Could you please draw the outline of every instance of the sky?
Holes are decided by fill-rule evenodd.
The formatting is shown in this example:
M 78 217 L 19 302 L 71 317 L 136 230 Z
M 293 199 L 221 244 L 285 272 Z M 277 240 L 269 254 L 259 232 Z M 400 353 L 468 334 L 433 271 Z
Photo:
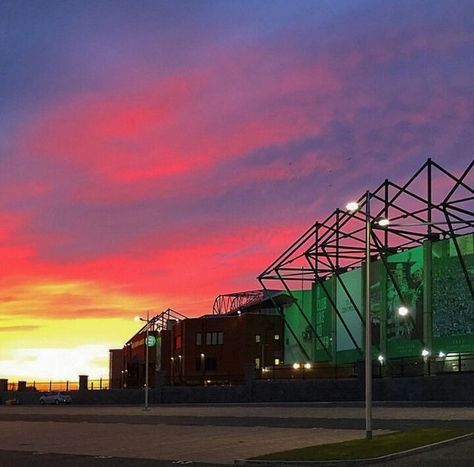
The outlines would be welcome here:
M 208 313 L 218 294 L 258 288 L 256 276 L 311 224 L 387 178 L 402 182 L 429 157 L 458 174 L 474 157 L 474 1 L 416 1 L 285 1 L 1 0 L 0 11 L 0 378 L 46 381 L 75 380 L 80 373 L 95 378 L 108 376 L 108 348 L 119 348 L 140 328 L 133 316 L 159 312 L 170 307 L 191 317 Z

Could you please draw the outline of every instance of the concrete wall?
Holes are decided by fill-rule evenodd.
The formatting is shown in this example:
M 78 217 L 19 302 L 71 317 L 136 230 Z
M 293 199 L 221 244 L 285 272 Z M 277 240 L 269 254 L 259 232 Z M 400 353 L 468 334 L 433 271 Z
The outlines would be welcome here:
M 362 401 L 364 397 L 363 380 L 354 378 L 345 380 L 299 380 L 277 381 L 250 381 L 245 385 L 235 386 L 187 387 L 164 386 L 150 391 L 149 400 L 151 404 L 164 403 L 232 403 L 259 402 L 287 402 Z M 374 401 L 459 401 L 470 402 L 474 401 L 474 372 L 465 374 L 424 377 L 374 379 L 373 388 Z M 70 391 L 74 404 L 141 404 L 144 400 L 144 390 L 109 390 L 105 391 Z M 16 398 L 25 404 L 38 404 L 41 393 L 32 391 L 24 392 L 0 392 L 0 397 L 3 401 Z

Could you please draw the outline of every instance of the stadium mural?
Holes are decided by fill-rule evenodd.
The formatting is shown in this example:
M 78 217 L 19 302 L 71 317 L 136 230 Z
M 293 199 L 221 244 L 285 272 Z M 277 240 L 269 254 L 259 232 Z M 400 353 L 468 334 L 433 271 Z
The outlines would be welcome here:
M 423 259 L 423 247 L 418 247 L 398 254 L 392 255 L 387 258 L 388 266 L 386 288 L 386 350 L 387 357 L 401 357 L 420 354 L 423 346 L 423 292 L 424 288 Z M 408 316 L 400 316 L 398 310 L 402 305 L 410 310 Z
M 374 359 L 381 353 L 389 358 L 410 357 L 419 357 L 422 349 L 428 346 L 433 352 L 474 352 L 474 302 L 471 296 L 467 279 L 474 282 L 474 234 L 457 237 L 457 243 L 463 262 L 459 258 L 455 243 L 452 239 L 435 241 L 409 250 L 388 256 L 385 263 L 381 260 L 372 263 L 370 281 Z M 292 291 L 298 302 L 285 309 L 285 320 L 312 360 L 321 362 L 331 360 L 335 363 L 356 362 L 362 358 L 360 350 L 363 346 L 364 329 L 363 320 L 363 268 L 358 268 L 314 285 L 312 290 Z M 285 339 L 285 363 L 305 361 L 305 356 L 291 332 L 287 332 Z M 405 306 L 411 311 L 404 318 L 398 314 L 399 306 Z M 431 255 L 425 255 L 427 244 L 431 245 Z M 302 313 L 312 322 L 310 326 L 303 317 Z M 427 265 L 432 275 L 424 274 Z
M 435 351 L 452 352 L 469 352 L 474 351 L 474 302 L 470 297 L 468 285 L 463 269 L 456 250 L 456 246 L 452 238 L 434 243 L 432 251 L 432 275 L 433 279 L 432 306 L 433 314 L 432 323 L 433 347 Z M 474 235 L 468 235 L 463 237 L 459 237 L 457 241 L 471 284 L 474 283 Z

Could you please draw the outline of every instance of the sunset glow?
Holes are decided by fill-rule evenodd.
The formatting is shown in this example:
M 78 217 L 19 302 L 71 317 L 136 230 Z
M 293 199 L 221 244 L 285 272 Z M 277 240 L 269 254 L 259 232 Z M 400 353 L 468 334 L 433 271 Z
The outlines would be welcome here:
M 197 2 L 124 1 L 110 2 L 6 1 L 0 5 L 0 28 L 3 32 L 0 114 L 0 264 L 0 378 L 36 380 L 75 379 L 80 372 L 95 378 L 108 376 L 108 349 L 122 346 L 141 326 L 132 319 L 136 314 L 156 313 L 170 307 L 192 317 L 209 312 L 217 294 L 259 288 L 255 277 L 309 225 L 385 179 L 403 180 L 429 156 L 457 172 L 471 160 L 474 143 L 474 58 L 474 3 L 470 1 L 408 2 L 342 1 L 338 2 L 288 1 Z

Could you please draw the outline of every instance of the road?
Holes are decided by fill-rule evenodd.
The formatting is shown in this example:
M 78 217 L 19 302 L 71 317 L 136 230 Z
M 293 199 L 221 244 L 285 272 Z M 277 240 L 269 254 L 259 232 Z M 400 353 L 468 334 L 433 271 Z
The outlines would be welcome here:
M 338 407 L 322 404 L 241 404 L 227 405 L 153 406 L 148 412 L 137 406 L 24 406 L 0 407 L 0 466 L 54 466 L 83 465 L 100 466 L 121 465 L 147 467 L 192 462 L 197 465 L 218 464 L 232 464 L 234 459 L 251 457 L 277 451 L 364 437 L 364 408 L 355 406 Z M 474 429 L 474 407 L 374 407 L 374 428 L 380 432 L 424 426 L 456 426 Z M 474 442 L 469 441 L 439 450 L 389 462 L 385 465 L 424 465 L 425 460 L 431 465 L 448 465 L 448 460 L 457 459 L 452 465 L 471 465 L 474 454 Z

